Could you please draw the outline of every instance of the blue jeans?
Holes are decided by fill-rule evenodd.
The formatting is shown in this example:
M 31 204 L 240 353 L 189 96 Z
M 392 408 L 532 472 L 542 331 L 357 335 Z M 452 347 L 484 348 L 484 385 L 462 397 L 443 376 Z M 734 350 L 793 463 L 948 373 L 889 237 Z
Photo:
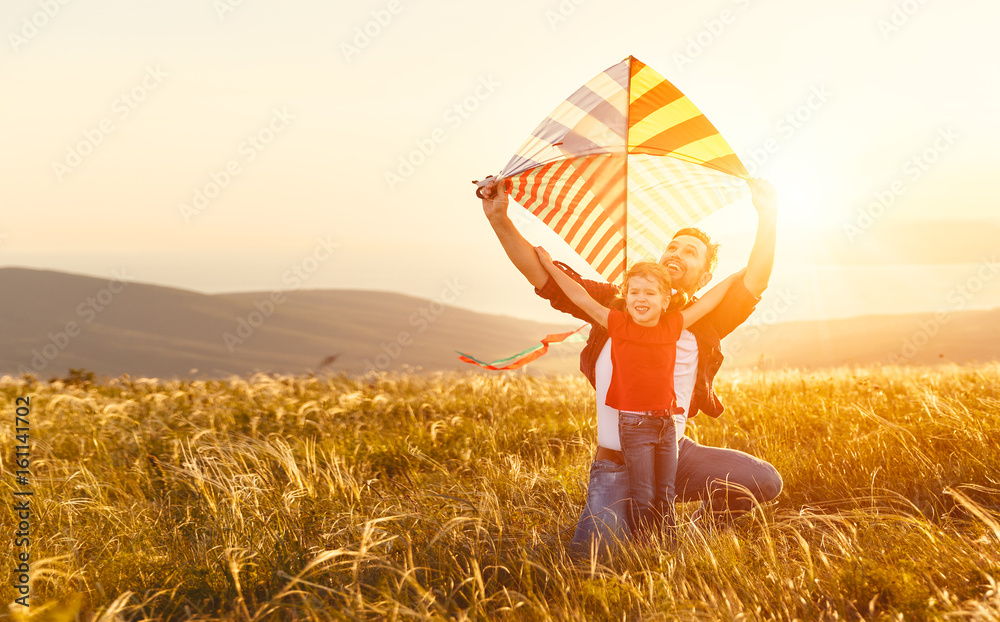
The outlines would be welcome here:
M 570 545 L 572 552 L 588 556 L 592 546 L 596 546 L 599 553 L 604 554 L 612 550 L 618 541 L 628 541 L 632 535 L 628 524 L 629 504 L 629 492 L 628 475 L 625 465 L 619 465 L 614 460 L 594 460 L 591 466 L 587 498 Z
M 780 494 L 783 484 L 781 476 L 771 464 L 761 459 L 738 450 L 700 445 L 691 438 L 682 437 L 678 443 L 679 452 L 676 488 L 679 502 L 701 501 L 703 510 L 716 520 L 728 523 L 746 513 L 759 504 L 770 502 Z
M 678 467 L 675 486 L 680 502 L 702 501 L 713 515 L 730 520 L 743 514 L 759 503 L 766 503 L 776 498 L 782 490 L 782 478 L 775 468 L 764 460 L 733 449 L 703 446 L 687 436 L 682 436 L 678 443 L 679 448 Z M 617 541 L 629 541 L 632 533 L 627 520 L 629 516 L 629 480 L 626 466 L 610 460 L 594 460 L 590 468 L 587 498 L 570 545 L 572 552 L 587 555 L 592 544 L 596 544 L 602 553 L 610 550 Z
M 675 525 L 675 483 L 678 461 L 678 449 L 675 423 L 672 416 L 651 416 L 619 412 L 619 435 L 626 465 L 632 502 L 632 524 L 637 535 L 648 536 L 665 526 L 672 529 Z

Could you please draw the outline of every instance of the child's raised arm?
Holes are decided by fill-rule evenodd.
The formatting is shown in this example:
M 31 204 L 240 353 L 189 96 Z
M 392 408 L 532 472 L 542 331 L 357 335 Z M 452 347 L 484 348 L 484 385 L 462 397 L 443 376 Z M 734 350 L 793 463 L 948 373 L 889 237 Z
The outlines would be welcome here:
M 728 277 L 713 287 L 702 297 L 681 311 L 683 319 L 683 327 L 687 328 L 692 324 L 714 309 L 722 300 L 733 282 L 745 272 L 744 269 Z
M 535 250 L 542 265 L 555 282 L 571 301 L 593 318 L 598 323 L 607 329 L 609 310 L 592 298 L 582 286 L 557 267 L 552 261 L 551 257 L 543 247 L 536 245 Z

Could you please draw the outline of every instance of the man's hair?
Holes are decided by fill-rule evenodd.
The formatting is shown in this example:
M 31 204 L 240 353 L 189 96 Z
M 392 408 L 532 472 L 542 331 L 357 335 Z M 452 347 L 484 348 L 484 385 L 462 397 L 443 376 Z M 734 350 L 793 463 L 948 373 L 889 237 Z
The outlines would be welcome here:
M 680 236 L 691 236 L 697 238 L 705 244 L 707 251 L 705 267 L 707 272 L 713 273 L 717 266 L 719 244 L 712 242 L 710 236 L 701 229 L 695 227 L 681 228 L 674 234 L 673 238 Z
M 634 277 L 643 277 L 656 282 L 662 295 L 668 302 L 668 308 L 683 307 L 687 301 L 687 297 L 685 293 L 672 294 L 672 278 L 664 265 L 651 261 L 642 261 L 632 265 L 624 275 L 620 293 L 621 298 L 626 299 L 630 280 Z

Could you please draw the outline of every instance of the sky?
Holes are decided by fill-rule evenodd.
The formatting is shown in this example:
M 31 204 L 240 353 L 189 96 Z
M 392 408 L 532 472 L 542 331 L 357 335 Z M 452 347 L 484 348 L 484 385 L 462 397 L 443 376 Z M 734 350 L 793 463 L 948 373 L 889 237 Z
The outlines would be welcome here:
M 0 14 L 0 208 L 0 265 L 51 269 L 103 277 L 122 270 L 136 280 L 209 293 L 327 288 L 394 291 L 434 299 L 458 290 L 457 306 L 549 321 L 566 320 L 545 306 L 507 260 L 483 214 L 470 182 L 498 172 L 547 113 L 593 76 L 632 54 L 674 83 L 706 114 L 753 173 L 773 181 L 781 199 L 776 271 L 761 306 L 781 321 L 953 308 L 956 288 L 975 289 L 960 297 L 967 308 L 1000 306 L 1000 282 L 988 241 L 967 242 L 999 226 L 996 143 L 1000 142 L 1000 5 L 994 1 L 847 0 L 838 3 L 762 0 L 612 2 L 600 0 L 511 1 L 503 4 L 424 0 L 283 3 L 263 0 L 7 0 Z M 724 208 L 701 225 L 723 242 L 719 275 L 740 268 L 751 248 L 756 215 L 748 202 Z M 519 206 L 511 206 L 511 215 L 528 238 L 585 272 L 587 268 Z M 884 241 L 903 230 L 915 231 L 905 254 Z

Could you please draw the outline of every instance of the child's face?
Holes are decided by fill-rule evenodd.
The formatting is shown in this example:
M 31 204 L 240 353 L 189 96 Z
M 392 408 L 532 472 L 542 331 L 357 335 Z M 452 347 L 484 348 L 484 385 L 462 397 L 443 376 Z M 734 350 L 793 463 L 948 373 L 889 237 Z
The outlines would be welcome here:
M 630 279 L 626 293 L 626 310 L 636 323 L 645 326 L 653 326 L 657 325 L 661 313 L 667 305 L 668 301 L 661 290 L 658 281 L 642 276 L 635 276 Z

